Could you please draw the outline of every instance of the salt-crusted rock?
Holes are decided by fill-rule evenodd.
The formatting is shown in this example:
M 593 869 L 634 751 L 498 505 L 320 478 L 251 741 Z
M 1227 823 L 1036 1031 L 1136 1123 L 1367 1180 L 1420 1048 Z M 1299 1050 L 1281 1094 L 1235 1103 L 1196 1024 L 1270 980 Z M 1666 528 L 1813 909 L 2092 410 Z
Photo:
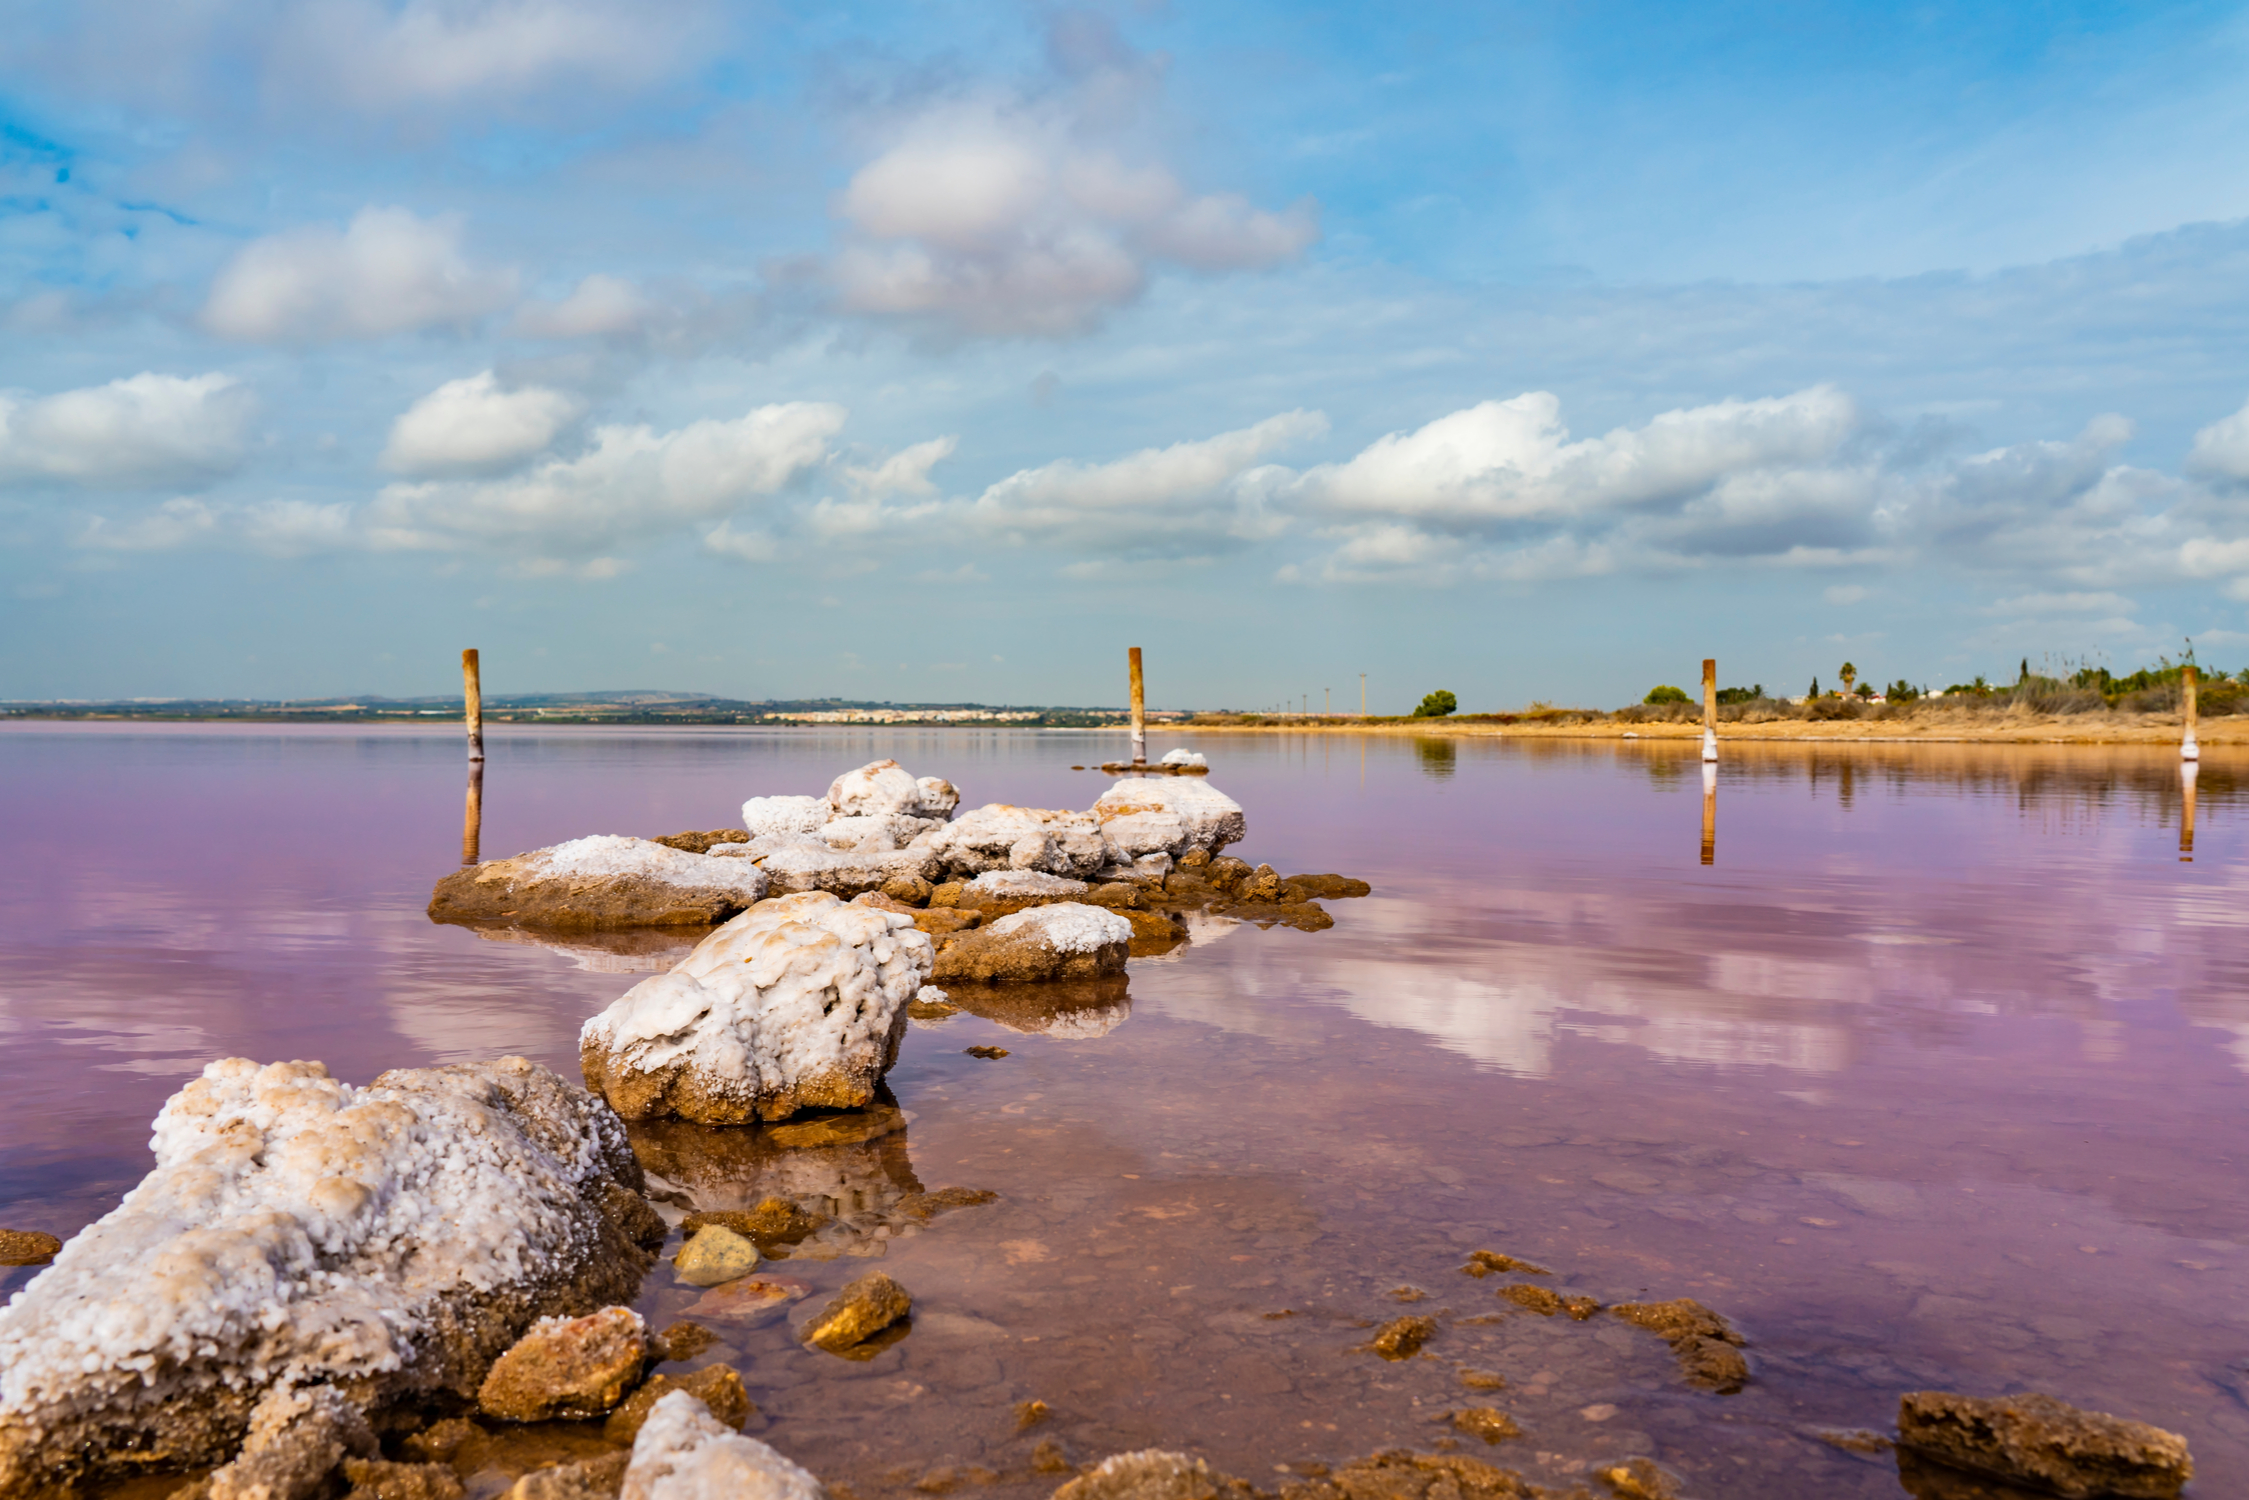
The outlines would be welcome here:
M 646 1325 L 631 1308 L 616 1306 L 576 1319 L 550 1318 L 536 1324 L 492 1366 L 478 1393 L 479 1407 L 486 1415 L 517 1422 L 589 1418 L 608 1412 L 638 1381 L 651 1353 Z
M 594 1458 L 524 1474 L 505 1495 L 503 1500 L 615 1500 L 631 1458 L 630 1450 L 620 1450 Z
M 687 1391 L 672 1391 L 658 1400 L 636 1437 L 619 1500 L 824 1500 L 824 1492 L 816 1478 L 765 1444 L 727 1428 Z
M 765 901 L 703 940 L 673 971 L 644 981 L 584 1025 L 580 1056 L 588 1084 L 629 1120 L 671 1115 L 707 1123 L 779 1120 L 807 1107 L 853 1108 L 867 1103 L 895 1058 L 907 1024 L 906 1005 L 931 972 L 931 942 L 902 914 L 846 903 L 823 891 Z
M 664 1228 L 639 1195 L 643 1180 L 617 1117 L 601 1102 L 520 1057 L 491 1062 L 388 1072 L 363 1089 L 332 1080 L 319 1063 L 215 1062 L 164 1105 L 153 1127 L 154 1170 L 108 1215 L 81 1233 L 0 1314 L 0 1492 L 15 1500 L 124 1472 L 225 1463 L 242 1443 L 255 1405 L 273 1388 L 332 1384 L 368 1413 L 407 1399 L 472 1400 L 492 1361 L 536 1319 L 630 1300 Z
M 434 921 L 506 920 L 521 926 L 576 929 L 640 926 L 707 925 L 727 919 L 766 896 L 769 878 L 754 865 L 735 859 L 686 852 L 646 839 L 605 835 L 583 838 L 505 860 L 488 861 L 440 879 L 427 912 Z
M 1990 1399 L 1926 1391 L 1910 1393 L 1901 1398 L 1898 1443 L 1961 1468 L 1979 1471 L 2077 1500 L 2094 1496 L 2132 1497 L 2136 1500 L 2170 1500 L 2193 1477 L 2193 1466 L 2184 1437 L 2145 1423 L 2080 1409 L 2038 1392 Z
M 832 849 L 868 852 L 891 852 L 908 847 L 917 839 L 935 832 L 945 826 L 942 819 L 927 819 L 896 813 L 884 813 L 837 817 L 818 829 L 818 837 Z
M 924 847 L 890 850 L 836 850 L 814 835 L 752 844 L 752 858 L 765 874 L 775 895 L 822 891 L 846 898 L 881 889 L 892 880 L 935 878 L 942 869 L 932 850 Z
M 1055 1491 L 1053 1500 L 1217 1500 L 1221 1495 L 1246 1496 L 1253 1492 L 1242 1482 L 1212 1471 L 1204 1461 L 1183 1453 L 1152 1449 L 1113 1455 Z
M 922 814 L 925 818 L 949 819 L 960 804 L 960 793 L 949 781 L 936 777 L 920 777 L 918 781 Z
M 683 1390 L 702 1403 L 711 1415 L 730 1430 L 738 1430 L 754 1408 L 737 1370 L 720 1362 L 681 1376 L 657 1374 L 607 1417 L 602 1434 L 609 1442 L 632 1444 L 657 1403 L 670 1391 Z
M 1246 821 L 1241 806 L 1205 780 L 1193 777 L 1128 777 L 1120 779 L 1094 803 L 1093 813 L 1109 839 L 1133 856 L 1163 851 L 1178 859 L 1193 848 L 1213 853 L 1246 836 Z
M 1175 748 L 1161 757 L 1159 764 L 1170 766 L 1184 766 L 1207 767 L 1207 759 L 1203 754 L 1182 748 Z
M 372 1457 L 380 1450 L 364 1413 L 335 1388 L 325 1385 L 304 1389 L 287 1387 L 272 1389 L 251 1412 L 240 1455 L 215 1471 L 190 1492 L 199 1500 L 305 1500 L 322 1492 L 337 1469 L 349 1457 Z
M 1086 882 L 1030 869 L 989 870 L 967 881 L 957 904 L 965 906 L 1018 905 L 1040 904 L 1085 897 L 1091 889 Z
M 937 956 L 933 980 L 1007 982 L 1089 979 L 1123 971 L 1133 933 L 1132 923 L 1112 911 L 1080 903 L 1059 903 L 1027 909 L 949 938 Z
M 837 777 L 830 787 L 826 799 L 835 817 L 898 814 L 916 818 L 925 817 L 922 784 L 910 773 L 901 768 L 895 760 L 886 759 L 873 762 Z
M 814 833 L 836 814 L 825 797 L 784 795 L 752 798 L 744 802 L 742 810 L 743 826 L 752 840 L 769 835 Z
M 411 1463 L 347 1457 L 342 1466 L 349 1490 L 344 1500 L 464 1500 L 465 1489 L 455 1471 L 444 1463 Z
M 899 1283 L 881 1272 L 873 1272 L 848 1284 L 803 1326 L 802 1341 L 834 1354 L 854 1348 L 909 1314 L 912 1304 L 910 1295 Z
M 962 879 L 987 871 L 1014 868 L 1076 878 L 1087 876 L 1127 857 L 1104 837 L 1093 814 L 990 804 L 959 816 L 927 839 L 924 845 L 941 859 L 947 872 Z

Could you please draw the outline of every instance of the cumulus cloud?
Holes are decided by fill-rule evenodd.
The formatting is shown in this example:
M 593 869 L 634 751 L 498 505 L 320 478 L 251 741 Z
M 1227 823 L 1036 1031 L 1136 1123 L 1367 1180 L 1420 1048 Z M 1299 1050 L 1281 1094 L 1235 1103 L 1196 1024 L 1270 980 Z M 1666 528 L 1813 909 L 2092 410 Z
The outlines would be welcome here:
M 241 463 L 256 403 L 250 391 L 234 378 L 215 372 L 187 378 L 145 373 L 97 386 L 40 397 L 0 393 L 0 482 L 59 482 L 89 486 L 185 485 L 208 481 L 230 472 Z
M 380 463 L 392 471 L 416 476 L 489 472 L 509 467 L 546 449 L 582 409 L 582 403 L 565 392 L 534 386 L 503 390 L 491 370 L 446 383 L 414 403 L 394 423 Z
M 368 534 L 374 545 L 417 549 L 500 548 L 540 557 L 571 557 L 606 551 L 617 544 L 721 519 L 752 498 L 771 495 L 828 456 L 829 444 L 845 422 L 845 409 L 821 402 L 761 406 L 734 420 L 703 420 L 663 433 L 644 425 L 597 427 L 584 454 L 539 463 L 520 475 L 495 480 L 400 483 L 386 486 L 369 509 Z
M 629 334 L 640 331 L 656 313 L 656 305 L 633 283 L 604 273 L 586 276 L 570 294 L 558 302 L 528 301 L 518 310 L 514 321 L 515 331 L 531 337 L 560 338 Z
M 342 232 L 329 225 L 306 225 L 253 241 L 235 254 L 216 277 L 201 315 L 206 328 L 225 338 L 264 343 L 303 343 L 394 334 L 437 325 L 466 325 L 492 312 L 515 296 L 516 272 L 472 265 L 461 246 L 462 222 L 455 215 L 424 220 L 403 207 L 363 208 Z
M 2249 481 L 2249 404 L 2245 404 L 2241 409 L 2197 432 L 2186 466 L 2192 471 L 2230 480 Z
M 856 173 L 835 203 L 846 235 L 825 270 L 844 308 L 967 334 L 1057 336 L 1082 332 L 1142 293 L 1155 269 L 1166 265 L 1207 274 L 1266 269 L 1300 256 L 1319 236 L 1317 207 L 1309 198 L 1282 210 L 1260 208 L 1238 193 L 1195 193 L 1163 163 L 1126 151 L 1094 107 L 1116 69 L 1096 69 L 1077 93 L 1039 99 L 985 98 L 947 102 L 907 121 L 890 144 Z
M 212 502 L 180 496 L 140 515 L 116 520 L 100 513 L 88 517 L 74 540 L 75 545 L 95 550 L 129 552 L 170 551 L 205 543 L 239 546 L 277 556 L 294 556 L 356 545 L 349 503 L 320 504 L 288 499 L 245 504 Z

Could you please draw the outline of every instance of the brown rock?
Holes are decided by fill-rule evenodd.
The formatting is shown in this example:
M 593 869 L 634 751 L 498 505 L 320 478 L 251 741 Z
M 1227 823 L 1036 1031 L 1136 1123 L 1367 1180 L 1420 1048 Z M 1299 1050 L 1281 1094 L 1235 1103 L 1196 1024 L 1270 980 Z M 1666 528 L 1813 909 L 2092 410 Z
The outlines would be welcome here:
M 737 1431 L 754 1409 L 736 1369 L 721 1362 L 681 1376 L 660 1373 L 652 1377 L 607 1416 L 602 1435 L 614 1444 L 631 1445 L 659 1399 L 672 1390 L 684 1390 L 701 1401 L 714 1418 Z
M 347 1457 L 375 1458 L 380 1451 L 363 1413 L 329 1385 L 303 1389 L 276 1387 L 253 1409 L 239 1456 L 207 1477 L 195 1491 L 202 1500 L 310 1500 L 326 1491 L 334 1474 Z
M 630 1450 L 621 1450 L 598 1457 L 522 1475 L 505 1495 L 504 1500 L 611 1500 L 619 1494 L 632 1456 Z
M 682 1221 L 682 1232 L 690 1237 L 706 1226 L 719 1225 L 753 1241 L 761 1252 L 769 1252 L 774 1246 L 798 1244 L 830 1221 L 824 1216 L 810 1213 L 784 1198 L 769 1195 L 751 1209 L 690 1212 Z M 825 1123 L 818 1120 L 778 1128 L 802 1130 Z
M 485 1435 L 483 1429 L 467 1418 L 444 1418 L 420 1432 L 408 1436 L 401 1441 L 400 1448 L 410 1458 L 421 1462 L 450 1463 L 463 1445 Z
M 1212 857 L 1207 850 L 1198 847 L 1190 849 L 1178 858 L 1178 864 L 1182 867 L 1191 869 L 1208 866 L 1213 862 Z
M 1472 1390 L 1498 1390 L 1505 1389 L 1507 1385 L 1505 1378 L 1497 1372 L 1464 1368 L 1459 1373 L 1462 1384 Z
M 1463 1272 L 1473 1277 L 1482 1278 L 1495 1272 L 1519 1274 L 1552 1275 L 1549 1270 L 1505 1254 L 1488 1250 L 1478 1250 L 1471 1255 L 1467 1264 L 1462 1267 Z
M 911 1297 L 903 1287 L 883 1273 L 874 1272 L 849 1284 L 803 1327 L 801 1341 L 837 1354 L 864 1342 L 906 1317 L 911 1309 Z
M 898 1202 L 894 1211 L 923 1223 L 959 1208 L 983 1205 L 994 1201 L 1000 1196 L 994 1191 L 953 1186 L 909 1195 Z
M 1075 946 L 1071 941 L 1057 941 L 1055 935 L 1087 921 L 1110 921 L 1106 914 L 1096 920 L 1082 904 L 1062 903 L 1031 908 L 970 931 L 953 934 L 939 947 L 930 981 L 937 984 L 972 982 L 1034 982 L 1090 979 L 1122 972 L 1128 955 L 1130 931 L 1121 940 L 1090 947 Z
M 600 1415 L 615 1406 L 638 1381 L 650 1353 L 645 1328 L 637 1314 L 625 1307 L 611 1307 L 578 1319 L 542 1321 L 495 1362 L 477 1395 L 483 1413 L 509 1421 L 528 1422 L 557 1418 L 582 1419 Z
M 860 1144 L 904 1130 L 906 1122 L 902 1112 L 893 1104 L 878 1104 L 867 1108 L 834 1113 L 767 1127 L 766 1140 L 788 1149 Z
M 1051 1500 L 1221 1500 L 1248 1500 L 1253 1493 L 1244 1482 L 1210 1470 L 1204 1461 L 1185 1454 L 1154 1449 L 1113 1455 L 1056 1490 Z
M 2051 1500 L 2051 1490 L 2025 1488 L 1990 1475 L 1962 1469 L 1922 1455 L 1909 1448 L 1899 1448 L 1894 1455 L 1898 1485 L 1912 1500 Z
M 1521 1435 L 1521 1429 L 1510 1416 L 1491 1407 L 1472 1407 L 1456 1410 L 1450 1414 L 1450 1421 L 1455 1428 L 1494 1445 Z
M 1025 1431 L 1047 1420 L 1050 1415 L 1050 1408 L 1043 1400 L 1031 1399 L 1017 1404 L 1014 1408 L 1018 1432 Z
M 1624 1303 L 1610 1309 L 1613 1315 L 1657 1334 L 1672 1347 L 1684 1376 L 1690 1384 L 1722 1394 L 1736 1394 L 1747 1382 L 1750 1370 L 1739 1350 L 1744 1338 L 1722 1317 L 1692 1298 L 1658 1303 Z
M 1280 901 L 1282 881 L 1271 865 L 1259 864 L 1248 877 L 1240 882 L 1234 892 L 1240 901 L 1274 903 Z
M 1425 1316 L 1407 1315 L 1388 1321 L 1377 1330 L 1370 1347 L 1384 1359 L 1392 1361 L 1404 1360 L 1417 1353 L 1437 1331 L 1434 1320 Z
M 0 1265 L 9 1266 L 41 1265 L 47 1263 L 59 1252 L 62 1243 L 56 1236 L 40 1231 L 0 1229 Z
M 452 1468 L 442 1463 L 395 1463 L 372 1459 L 351 1458 L 342 1465 L 351 1488 L 345 1500 L 461 1500 L 466 1491 Z
M 704 832 L 687 832 L 654 838 L 653 842 L 685 852 L 699 854 L 707 853 L 712 846 L 720 844 L 749 842 L 752 836 L 744 829 L 721 829 Z
M 1142 907 L 1145 903 L 1145 897 L 1137 885 L 1121 882 L 1094 884 L 1082 895 L 1075 899 L 1112 909 L 1125 910 Z
M 1278 925 L 1304 931 L 1322 931 L 1334 926 L 1333 918 L 1315 903 L 1308 902 L 1291 904 L 1272 902 L 1239 901 L 1219 904 L 1212 907 L 1214 913 L 1267 928 Z
M 1362 1459 L 1308 1482 L 1282 1485 L 1280 1500 L 1540 1500 L 1551 1492 L 1523 1479 L 1520 1474 L 1459 1455 L 1427 1455 L 1393 1450 Z
M 662 1344 L 660 1358 L 665 1361 L 679 1362 L 694 1359 L 719 1342 L 718 1336 L 710 1330 L 690 1321 L 680 1320 L 667 1327 L 659 1337 Z
M 909 1001 L 907 1009 L 910 1019 L 930 1023 L 946 1020 L 960 1013 L 962 1007 L 947 1001 L 930 1002 L 918 1000 Z
M 1980 1398 L 1926 1390 L 1902 1397 L 1898 1424 L 1900 1444 L 1954 1466 L 2045 1489 L 2072 1500 L 2111 1495 L 2137 1500 L 2171 1500 L 2194 1474 L 2185 1438 L 2148 1424 L 2076 1408 L 2048 1395 L 2029 1393 L 2000 1398 Z
M 543 850 L 509 859 L 490 861 L 451 873 L 438 881 L 426 913 L 434 923 L 468 923 L 504 920 L 516 926 L 561 931 L 579 931 L 626 927 L 699 927 L 720 924 L 748 909 L 752 902 L 739 888 L 677 885 L 643 875 L 591 877 L 550 877 L 543 874 Z
M 1367 882 L 1334 874 L 1300 874 L 1285 877 L 1284 887 L 1294 887 L 1305 892 L 1303 899 L 1346 899 L 1371 895 L 1371 887 Z
M 966 882 L 960 881 L 934 883 L 928 903 L 934 908 L 949 908 L 958 906 L 966 889 Z
M 981 912 L 956 906 L 933 906 L 914 912 L 916 928 L 933 937 L 940 937 L 974 928 L 984 920 Z
M 1219 856 L 1210 860 L 1200 872 L 1200 879 L 1212 888 L 1233 894 L 1255 874 L 1255 869 L 1243 860 L 1230 856 Z
M 897 912 L 917 919 L 922 913 L 917 907 L 905 901 L 893 897 L 884 892 L 875 891 L 863 893 L 851 899 L 850 904 Z
M 811 1285 L 793 1278 L 774 1276 L 753 1276 L 740 1279 L 710 1290 L 687 1309 L 696 1316 L 739 1324 L 754 1325 L 767 1321 L 788 1305 L 810 1294 Z
M 882 894 L 913 908 L 925 907 L 929 901 L 933 887 L 930 881 L 919 876 L 900 876 L 886 882 L 882 888 Z
M 1574 1321 L 1585 1321 L 1596 1315 L 1602 1308 L 1596 1299 L 1580 1295 L 1559 1294 L 1549 1289 L 1525 1284 L 1513 1284 L 1499 1289 L 1498 1297 L 1544 1317 L 1566 1312 Z
M 1645 1457 L 1636 1457 L 1617 1462 L 1595 1465 L 1595 1475 L 1621 1500 L 1678 1500 L 1682 1493 L 1677 1477 Z
M 963 1049 L 966 1055 L 985 1060 L 998 1060 L 1011 1055 L 1009 1049 L 988 1045 L 977 1045 Z
M 1047 1474 L 1071 1473 L 1075 1468 L 1061 1444 L 1051 1438 L 1039 1440 L 1033 1449 L 1031 1464 L 1035 1472 Z

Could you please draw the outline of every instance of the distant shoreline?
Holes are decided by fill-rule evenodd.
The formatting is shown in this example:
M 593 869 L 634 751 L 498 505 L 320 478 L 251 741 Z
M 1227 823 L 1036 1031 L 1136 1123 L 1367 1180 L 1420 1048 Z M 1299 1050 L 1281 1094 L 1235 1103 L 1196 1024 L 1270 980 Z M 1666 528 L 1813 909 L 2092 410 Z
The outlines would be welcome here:
M 1720 722 L 1717 732 L 1720 741 L 1775 743 L 2178 745 L 2182 730 L 2177 715 L 2096 716 L 2006 714 L 1986 724 L 1970 718 L 1812 721 Z M 1198 734 L 1286 734 L 1365 733 L 1418 737 L 1697 742 L 1703 733 L 1699 722 L 1635 722 L 1616 720 L 1564 723 L 1519 721 L 1503 723 L 1498 715 L 1471 719 L 1319 719 L 1217 724 L 1192 722 L 1175 728 Z M 2202 745 L 2249 745 L 2249 715 L 2202 720 L 2196 731 Z

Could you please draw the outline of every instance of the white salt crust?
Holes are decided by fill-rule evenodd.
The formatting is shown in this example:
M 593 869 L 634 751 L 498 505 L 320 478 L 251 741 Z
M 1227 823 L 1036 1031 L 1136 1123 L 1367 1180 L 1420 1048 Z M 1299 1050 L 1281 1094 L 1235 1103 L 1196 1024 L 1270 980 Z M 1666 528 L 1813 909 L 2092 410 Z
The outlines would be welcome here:
M 708 935 L 671 972 L 645 980 L 584 1025 L 580 1040 L 606 1050 L 612 1067 L 652 1074 L 683 1060 L 710 1094 L 747 1103 L 873 1055 L 877 1071 L 898 1013 L 929 976 L 935 959 L 931 942 L 904 914 L 845 903 L 831 893 L 814 891 L 764 901 Z
M 1031 870 L 1009 869 L 982 873 L 966 883 L 969 890 L 1000 897 L 1052 897 L 1084 895 L 1089 888 L 1085 882 Z
M 956 878 L 972 876 L 985 871 L 1010 868 L 1033 870 L 1073 878 L 1088 876 L 1111 864 L 1128 861 L 1121 850 L 1104 838 L 1093 814 L 990 804 L 961 815 L 935 833 L 924 846 L 937 855 Z
M 658 1400 L 636 1438 L 618 1500 L 821 1500 L 825 1493 L 817 1478 L 762 1442 L 730 1430 L 711 1416 L 706 1406 L 687 1391 L 671 1391 Z
M 1207 759 L 1203 754 L 1182 748 L 1174 748 L 1162 757 L 1158 764 L 1173 766 L 1207 767 Z
M 1059 953 L 1090 953 L 1114 944 L 1130 942 L 1134 930 L 1129 920 L 1113 912 L 1086 904 L 1065 902 L 1031 908 L 994 921 L 983 929 L 997 937 L 1021 934 L 1038 938 Z
M 1247 832 L 1242 806 L 1203 779 L 1182 777 L 1129 777 L 1120 779 L 1096 801 L 1092 812 L 1112 839 L 1135 854 L 1163 851 L 1177 857 L 1193 847 L 1217 853 L 1227 844 L 1240 841 Z M 1176 818 L 1183 829 L 1176 843 L 1153 844 L 1154 831 L 1165 824 L 1160 813 Z M 1123 823 L 1128 819 L 1144 819 L 1146 823 Z
M 113 1406 L 141 1409 L 215 1386 L 294 1385 L 396 1371 L 416 1359 L 416 1340 L 448 1298 L 569 1274 L 596 1243 L 598 1225 L 581 1187 L 631 1161 L 621 1124 L 606 1107 L 520 1057 L 443 1069 L 401 1070 L 364 1089 L 333 1080 L 319 1062 L 258 1063 L 237 1057 L 216 1062 L 166 1102 L 153 1124 L 154 1169 L 108 1214 L 75 1237 L 0 1313 L 0 1424 L 32 1426 Z
M 637 876 L 681 887 L 715 889 L 737 892 L 752 902 L 762 898 L 767 888 L 766 878 L 755 866 L 736 859 L 689 853 L 650 840 L 626 836 L 596 835 L 558 844 L 533 856 L 536 865 L 524 873 L 529 878 L 611 878 Z
M 809 834 L 815 832 L 835 814 L 826 798 L 813 796 L 769 796 L 748 799 L 742 807 L 742 826 L 754 840 L 765 835 Z

